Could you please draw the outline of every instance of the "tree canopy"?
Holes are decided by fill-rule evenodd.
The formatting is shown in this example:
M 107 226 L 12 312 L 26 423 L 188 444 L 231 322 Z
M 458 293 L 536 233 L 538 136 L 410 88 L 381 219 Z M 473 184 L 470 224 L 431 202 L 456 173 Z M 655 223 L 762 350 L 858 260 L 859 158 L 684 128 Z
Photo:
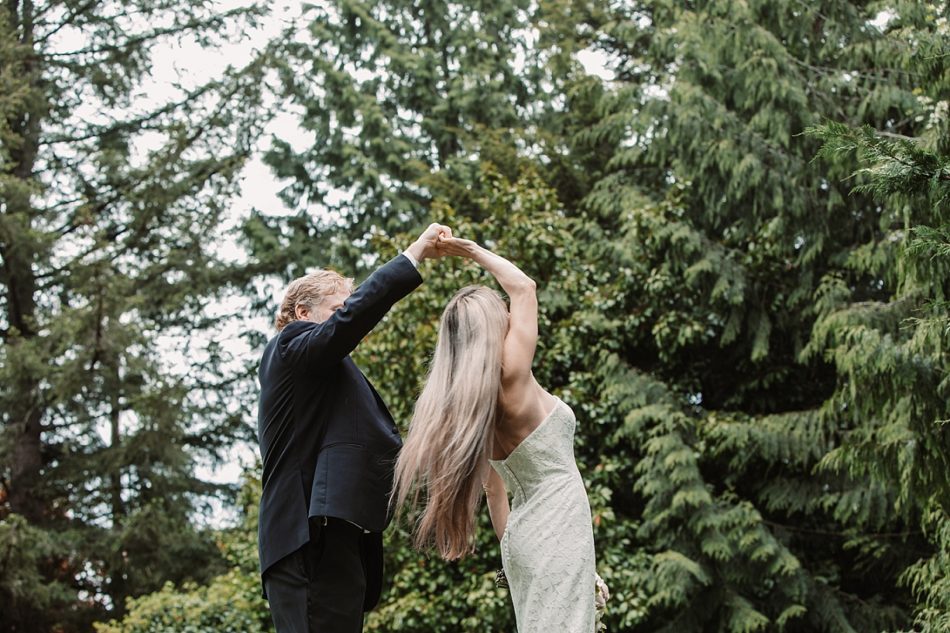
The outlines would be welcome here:
M 222 13 L 214 3 L 15 1 L 0 6 L 0 284 L 0 370 L 2 425 L 0 441 L 0 549 L 0 629 L 5 631 L 88 630 L 92 620 L 124 612 L 127 597 L 159 589 L 165 582 L 207 578 L 224 565 L 213 539 L 195 525 L 196 511 L 222 490 L 198 476 L 197 465 L 222 458 L 235 439 L 250 437 L 242 411 L 233 408 L 232 383 L 244 375 L 227 368 L 206 304 L 226 292 L 235 275 L 206 244 L 221 232 L 240 170 L 260 133 L 262 57 L 199 82 L 182 79 L 177 86 L 155 85 L 153 49 L 162 43 L 185 42 L 209 49 L 234 36 L 261 14 L 254 6 Z

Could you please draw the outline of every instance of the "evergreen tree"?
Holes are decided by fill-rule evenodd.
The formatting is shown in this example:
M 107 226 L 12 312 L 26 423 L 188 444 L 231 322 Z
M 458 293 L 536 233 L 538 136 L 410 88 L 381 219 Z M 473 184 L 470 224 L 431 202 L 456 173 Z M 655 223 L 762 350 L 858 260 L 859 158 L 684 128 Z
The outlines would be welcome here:
M 842 468 L 855 438 L 875 433 L 878 422 L 873 406 L 854 409 L 841 397 L 909 403 L 902 395 L 912 381 L 921 401 L 933 403 L 939 392 L 900 367 L 902 385 L 852 380 L 856 358 L 840 355 L 847 332 L 825 318 L 828 295 L 837 287 L 852 304 L 862 307 L 888 303 L 898 290 L 882 256 L 895 214 L 843 180 L 856 168 L 852 159 L 823 164 L 812 160 L 819 148 L 804 128 L 827 119 L 870 125 L 891 134 L 913 134 L 926 114 L 914 92 L 920 78 L 909 63 L 908 32 L 936 42 L 935 7 L 909 3 L 888 7 L 850 3 L 652 3 L 625 12 L 621 6 L 602 46 L 613 55 L 619 86 L 603 96 L 603 120 L 578 134 L 579 141 L 595 148 L 610 140 L 616 149 L 585 203 L 602 227 L 624 235 L 611 258 L 613 275 L 603 297 L 620 306 L 618 349 L 602 379 L 602 390 L 624 414 L 615 440 L 638 450 L 635 490 L 644 503 L 637 537 L 652 559 L 640 577 L 648 607 L 631 622 L 644 630 L 764 630 L 841 631 L 882 630 L 908 626 L 913 600 L 899 578 L 928 547 L 919 531 L 924 505 L 902 501 L 897 479 L 868 479 L 860 468 Z M 945 438 L 923 438 L 937 460 L 947 458 Z M 877 27 L 888 16 L 905 31 Z M 856 460 L 868 467 L 875 463 L 865 454 Z M 933 406 L 920 414 L 932 424 Z M 932 491 L 948 491 L 938 480 Z
M 829 276 L 821 296 L 821 311 L 810 342 L 810 353 L 826 355 L 841 377 L 833 396 L 825 404 L 827 415 L 835 417 L 846 431 L 840 446 L 824 457 L 826 468 L 848 472 L 852 477 L 871 480 L 895 492 L 893 510 L 903 516 L 919 516 L 919 526 L 933 546 L 933 555 L 918 561 L 902 575 L 917 597 L 917 630 L 937 632 L 950 628 L 950 390 L 950 152 L 950 44 L 948 5 L 912 3 L 891 15 L 885 28 L 889 44 L 904 55 L 903 66 L 914 81 L 918 103 L 913 123 L 899 132 L 826 123 L 811 132 L 824 142 L 820 155 L 831 164 L 856 157 L 859 168 L 853 176 L 854 191 L 869 194 L 882 206 L 881 235 L 848 261 L 848 275 Z M 849 281 L 859 274 L 874 275 L 891 291 L 882 299 L 861 301 Z M 898 48 L 897 43 L 911 41 L 914 46 Z
M 294 226 L 294 231 L 281 235 L 280 251 L 294 253 L 293 262 L 271 251 L 274 270 L 285 266 L 297 271 L 303 261 L 336 261 L 350 268 L 364 267 L 363 242 L 374 230 L 390 234 L 422 222 L 433 200 L 449 189 L 454 197 L 464 197 L 464 187 L 477 173 L 478 156 L 471 151 L 485 135 L 504 134 L 528 128 L 539 113 L 537 96 L 546 75 L 530 42 L 532 27 L 529 2 L 483 3 L 342 0 L 310 7 L 308 33 L 285 43 L 280 68 L 286 98 L 302 112 L 301 126 L 313 139 L 299 152 L 285 139 L 276 138 L 266 159 L 279 177 L 291 179 L 282 196 L 289 207 L 299 211 L 293 218 L 256 217 L 253 225 L 260 247 L 279 233 L 278 226 Z
M 260 60 L 189 87 L 186 80 L 166 97 L 147 93 L 156 45 L 193 41 L 209 48 L 238 34 L 235 29 L 261 14 L 256 8 L 220 13 L 213 3 L 12 1 L 0 7 L 0 276 L 4 292 L 0 298 L 0 412 L 0 551 L 0 631 L 81 630 L 107 610 L 121 614 L 128 596 L 156 589 L 166 582 L 211 574 L 219 557 L 213 542 L 192 523 L 195 512 L 219 489 L 195 476 L 195 465 L 218 459 L 234 438 L 248 435 L 243 413 L 232 401 L 234 377 L 216 340 L 217 316 L 204 307 L 226 291 L 231 275 L 207 244 L 217 236 L 239 171 L 262 121 Z M 207 343 L 189 340 L 201 333 Z

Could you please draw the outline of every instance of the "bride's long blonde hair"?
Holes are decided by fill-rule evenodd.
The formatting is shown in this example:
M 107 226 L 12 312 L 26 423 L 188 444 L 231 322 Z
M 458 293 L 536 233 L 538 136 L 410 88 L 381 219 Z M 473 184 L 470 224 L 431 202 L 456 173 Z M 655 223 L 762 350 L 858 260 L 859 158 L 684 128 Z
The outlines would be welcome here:
M 434 546 L 445 560 L 455 560 L 471 552 L 474 546 L 475 514 L 481 498 L 483 478 L 488 465 L 497 413 L 503 343 L 508 329 L 508 308 L 497 292 L 482 286 L 468 286 L 459 291 L 447 305 L 441 317 L 438 338 L 428 377 L 416 405 L 405 442 L 395 468 L 394 489 L 390 499 L 399 511 L 408 499 L 411 511 L 424 504 L 414 532 L 414 543 L 417 548 Z

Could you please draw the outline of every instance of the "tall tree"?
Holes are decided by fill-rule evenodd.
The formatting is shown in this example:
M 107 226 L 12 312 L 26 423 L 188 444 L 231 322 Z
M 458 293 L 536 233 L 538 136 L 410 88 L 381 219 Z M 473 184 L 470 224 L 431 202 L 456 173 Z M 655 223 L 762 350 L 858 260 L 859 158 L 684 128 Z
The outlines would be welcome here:
M 635 542 L 651 554 L 639 577 L 646 607 L 627 621 L 644 630 L 882 630 L 909 626 L 914 600 L 900 576 L 925 552 L 935 552 L 920 533 L 923 504 L 903 499 L 900 480 L 863 476 L 875 461 L 863 454 L 860 467 L 842 467 L 855 438 L 876 434 L 878 412 L 842 397 L 909 404 L 901 394 L 915 378 L 902 367 L 900 384 L 854 380 L 857 357 L 844 355 L 842 321 L 825 317 L 843 306 L 826 304 L 828 296 L 840 296 L 857 309 L 888 304 L 901 293 L 885 256 L 898 213 L 846 182 L 857 163 L 842 154 L 833 164 L 813 160 L 820 146 L 804 129 L 826 119 L 873 126 L 886 134 L 915 136 L 928 115 L 916 93 L 924 76 L 908 60 L 924 53 L 907 46 L 910 31 L 930 43 L 939 27 L 938 6 L 899 2 L 885 10 L 878 3 L 671 2 L 618 7 L 600 45 L 610 53 L 618 85 L 602 99 L 605 116 L 576 138 L 594 148 L 608 139 L 615 145 L 607 169 L 584 202 L 602 227 L 623 235 L 610 259 L 615 272 L 603 296 L 620 305 L 618 353 L 600 377 L 619 414 L 618 446 L 629 441 L 637 452 L 635 493 L 644 503 Z M 924 419 L 937 413 L 935 383 L 916 382 Z M 945 439 L 921 435 L 937 461 L 947 458 Z M 932 492 L 948 493 L 945 485 L 934 480 Z M 905 31 L 881 25 L 891 19 Z
M 301 125 L 309 137 L 303 144 L 277 138 L 266 159 L 279 177 L 290 179 L 282 195 L 290 208 L 300 211 L 292 221 L 296 231 L 281 243 L 281 250 L 291 250 L 297 262 L 331 258 L 353 268 L 364 265 L 359 245 L 375 229 L 391 234 L 421 222 L 439 192 L 456 187 L 458 196 L 477 170 L 478 156 L 464 149 L 467 142 L 476 142 L 484 135 L 527 129 L 537 117 L 545 70 L 534 56 L 531 2 L 481 3 L 341 0 L 311 7 L 308 31 L 288 41 L 282 54 L 282 79 L 287 100 L 302 112 Z M 265 235 L 276 233 L 275 221 L 259 215 L 256 219 Z M 297 267 L 286 260 L 273 263 Z
M 195 510 L 216 488 L 196 477 L 196 464 L 219 457 L 221 449 L 246 432 L 243 417 L 227 403 L 230 377 L 215 339 L 215 319 L 204 307 L 225 291 L 230 277 L 208 244 L 218 234 L 240 168 L 262 123 L 260 58 L 210 79 L 163 86 L 150 82 L 155 47 L 182 42 L 211 47 L 234 37 L 262 11 L 254 7 L 221 12 L 213 2 L 100 2 L 12 0 L 0 7 L 0 216 L 0 335 L 4 341 L 0 357 L 0 550 L 10 553 L 0 557 L 0 631 L 80 630 L 107 608 L 121 613 L 127 597 L 202 572 L 217 556 L 213 543 L 190 524 Z M 205 343 L 186 341 L 203 331 Z
M 842 378 L 825 406 L 828 414 L 840 420 L 846 431 L 841 445 L 823 458 L 827 467 L 876 482 L 894 491 L 893 509 L 903 517 L 919 515 L 919 527 L 933 546 L 933 555 L 922 558 L 903 573 L 903 580 L 917 595 L 915 627 L 923 631 L 941 631 L 950 627 L 950 401 L 950 179 L 950 49 L 950 4 L 908 3 L 886 17 L 887 48 L 904 57 L 902 67 L 913 78 L 918 105 L 912 113 L 915 122 L 898 133 L 890 129 L 854 128 L 838 123 L 822 125 L 811 132 L 825 142 L 820 154 L 827 163 L 856 158 L 859 166 L 852 179 L 855 191 L 873 196 L 884 211 L 880 237 L 866 245 L 847 262 L 847 274 L 829 275 L 821 292 L 820 313 L 809 345 L 811 354 L 825 354 Z M 876 276 L 890 292 L 877 300 L 860 300 L 851 281 L 860 274 Z

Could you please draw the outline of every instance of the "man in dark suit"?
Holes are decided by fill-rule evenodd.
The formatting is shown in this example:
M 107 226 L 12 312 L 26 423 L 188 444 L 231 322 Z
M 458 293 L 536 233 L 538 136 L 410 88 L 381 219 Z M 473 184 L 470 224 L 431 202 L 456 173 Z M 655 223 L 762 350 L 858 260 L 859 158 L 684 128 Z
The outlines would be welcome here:
M 416 268 L 423 259 L 440 256 L 436 243 L 440 234 L 451 235 L 450 228 L 433 223 L 407 250 L 379 268 L 352 292 L 352 280 L 323 269 L 293 281 L 288 287 L 277 317 L 278 334 L 268 342 L 261 359 L 258 435 L 263 462 L 259 531 L 259 551 L 264 589 L 278 633 L 357 633 L 362 630 L 363 612 L 376 606 L 382 585 L 382 532 L 389 522 L 388 503 L 394 463 L 402 443 L 397 428 L 382 399 L 348 355 L 398 301 L 423 282 Z

